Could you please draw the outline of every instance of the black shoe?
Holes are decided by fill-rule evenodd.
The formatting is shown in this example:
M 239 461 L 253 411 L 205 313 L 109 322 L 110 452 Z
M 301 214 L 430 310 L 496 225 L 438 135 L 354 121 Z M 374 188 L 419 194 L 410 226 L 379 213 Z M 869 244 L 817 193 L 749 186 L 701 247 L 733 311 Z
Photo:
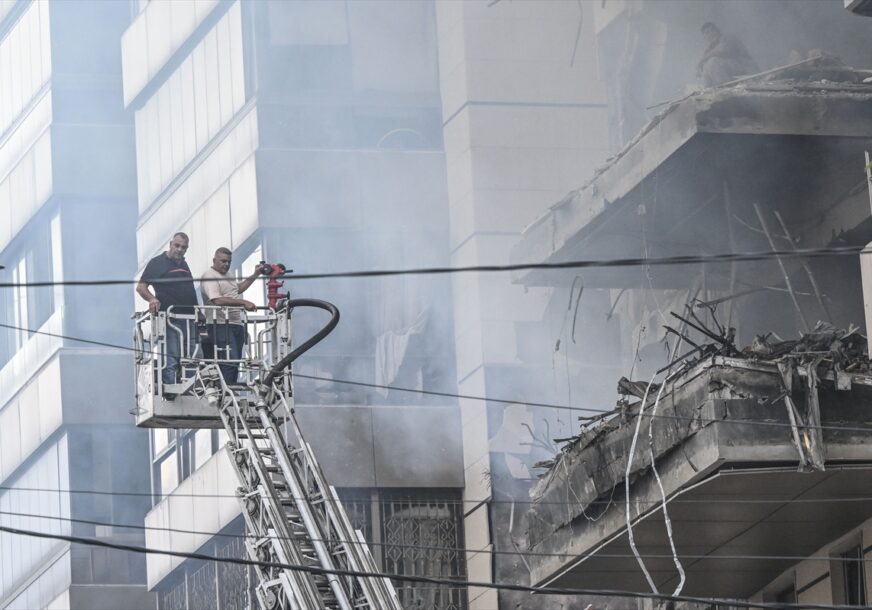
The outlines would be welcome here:
M 177 395 L 174 393 L 164 393 L 162 398 L 166 401 L 172 402 L 176 400 Z

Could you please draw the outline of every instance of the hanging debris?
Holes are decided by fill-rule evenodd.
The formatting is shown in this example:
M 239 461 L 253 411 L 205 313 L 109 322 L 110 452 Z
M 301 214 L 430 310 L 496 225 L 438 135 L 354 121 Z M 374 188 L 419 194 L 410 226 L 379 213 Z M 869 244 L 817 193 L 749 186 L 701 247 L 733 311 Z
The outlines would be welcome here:
M 583 418 L 583 428 L 578 436 L 559 440 L 565 443 L 555 458 L 537 465 L 546 469 L 531 492 L 533 507 L 527 516 L 531 541 L 543 538 L 612 496 L 626 478 L 628 449 L 639 412 L 646 413 L 641 424 L 645 434 L 655 425 L 651 451 L 637 452 L 629 472 L 634 479 L 650 471 L 652 463 L 674 449 L 685 445 L 698 433 L 726 420 L 739 425 L 719 434 L 736 440 L 729 443 L 753 442 L 753 434 L 760 434 L 760 442 L 794 449 L 800 471 L 823 471 L 826 467 L 825 420 L 841 416 L 832 411 L 838 401 L 834 396 L 861 385 L 872 393 L 872 367 L 868 358 L 866 337 L 856 328 L 840 329 L 822 321 L 795 340 L 782 340 L 772 333 L 756 336 L 750 346 L 740 349 L 734 345 L 735 329 L 722 326 L 709 309 L 709 326 L 690 307 L 685 315 L 671 314 L 687 329 L 694 329 L 707 340 L 696 344 L 687 337 L 688 332 L 671 331 L 694 348 L 673 360 L 664 370 L 669 372 L 661 384 L 622 378 L 618 381 L 618 407 L 603 414 L 600 419 Z M 567 487 L 572 490 L 569 506 L 548 502 L 556 492 L 564 503 Z M 660 411 L 653 419 L 647 415 L 656 395 L 660 395 Z M 759 421 L 771 423 L 761 432 Z

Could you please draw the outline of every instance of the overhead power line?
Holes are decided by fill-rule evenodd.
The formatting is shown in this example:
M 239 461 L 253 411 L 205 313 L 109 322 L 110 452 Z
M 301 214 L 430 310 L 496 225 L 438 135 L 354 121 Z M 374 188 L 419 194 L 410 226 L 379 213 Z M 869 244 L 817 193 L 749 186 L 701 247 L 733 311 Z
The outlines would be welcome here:
M 33 519 L 37 519 L 133 530 L 188 534 L 231 539 L 257 539 L 254 534 L 238 534 L 219 531 L 218 532 L 120 523 L 0 510 L 0 515 Z M 475 549 L 453 546 L 421 545 L 367 541 L 368 546 L 440 551 L 455 551 L 461 553 L 466 553 L 531 557 L 550 557 L 573 558 L 578 557 L 578 553 L 561 553 L 534 551 L 485 549 Z M 808 561 L 819 561 L 832 562 L 832 556 L 773 555 L 751 555 L 745 554 L 723 555 L 699 554 L 680 554 L 681 559 L 708 560 Z M 635 556 L 628 553 L 596 553 L 595 558 L 630 558 Z M 642 558 L 651 559 L 672 558 L 671 554 L 643 554 Z M 351 543 L 358 544 L 357 540 L 332 539 L 328 541 L 323 539 L 313 539 L 314 541 Z M 872 558 L 863 557 L 847 560 L 852 562 L 865 563 L 872 563 Z M 751 523 L 746 520 L 719 520 L 718 523 Z M 696 522 L 710 523 L 704 520 L 682 520 L 681 523 Z M 813 523 L 812 521 L 792 522 L 789 523 Z M 277 539 L 291 539 L 278 536 Z
M 853 496 L 851 497 L 785 498 L 771 498 L 713 497 L 702 499 L 683 498 L 679 497 L 670 500 L 670 504 L 764 504 L 814 504 L 872 502 L 872 496 Z M 129 491 L 82 489 L 67 489 L 32 487 L 0 486 L 0 492 L 22 492 L 111 496 L 160 498 L 161 494 L 157 493 Z M 478 505 L 483 503 L 513 505 L 517 506 L 536 505 L 578 506 L 580 502 L 565 501 L 503 500 L 494 498 L 476 499 L 462 499 L 432 496 L 427 496 L 424 502 L 448 505 Z M 173 491 L 171 495 L 176 498 L 238 498 L 237 494 L 205 493 L 190 493 Z M 412 502 L 418 500 L 413 496 L 398 499 L 377 499 L 349 500 L 364 503 L 373 503 L 389 505 L 399 502 Z M 648 500 L 640 499 L 633 502 L 642 505 L 661 505 L 663 500 Z M 592 500 L 585 505 L 611 504 L 614 500 Z
M 607 259 L 592 259 L 555 262 L 527 263 L 496 265 L 483 265 L 364 270 L 298 274 L 287 274 L 277 277 L 284 280 L 302 280 L 381 277 L 411 275 L 439 275 L 459 273 L 484 273 L 517 271 L 649 266 L 667 266 L 708 263 L 750 262 L 773 259 L 815 258 L 858 255 L 865 251 L 862 246 L 843 246 L 785 250 L 711 254 L 685 255 L 662 257 L 642 257 Z M 105 286 L 138 284 L 138 279 L 96 279 L 92 280 L 74 280 L 19 282 L 0 282 L 0 288 L 32 288 L 56 286 Z M 163 278 L 148 281 L 151 285 L 190 282 L 191 278 Z M 220 281 L 220 278 L 205 278 L 199 281 Z
M 497 398 L 403 387 L 331 378 L 327 377 L 294 373 L 295 377 L 377 389 L 382 389 L 426 395 L 491 402 L 505 404 L 510 404 L 596 413 L 597 417 L 613 413 L 613 410 L 578 407 L 550 403 L 525 401 L 514 399 Z M 0 328 L 4 328 L 103 347 L 132 352 L 138 355 L 152 353 L 147 350 L 74 336 L 36 330 L 19 326 L 0 323 Z M 213 362 L 207 359 L 196 359 L 205 362 Z
M 459 587 L 471 587 L 532 593 L 542 595 L 550 595 L 604 597 L 616 597 L 730 606 L 736 608 L 784 609 L 839 610 L 856 610 L 857 606 L 807 603 L 795 604 L 760 602 L 679 595 L 670 595 L 611 589 L 540 587 L 508 583 L 494 583 L 439 577 L 330 569 L 320 567 L 261 561 L 243 558 L 219 557 L 203 553 L 175 551 L 144 546 L 118 543 L 91 538 L 49 533 L 0 525 L 0 531 L 12 534 L 55 540 L 145 554 L 155 554 L 222 563 L 290 570 L 319 575 L 331 575 L 364 578 L 388 578 L 400 582 L 427 583 L 440 586 Z
M 434 391 L 390 385 L 385 385 L 335 378 L 294 373 L 295 377 L 340 384 L 391 390 L 427 395 L 432 395 L 487 402 L 577 411 L 598 414 L 594 416 L 580 416 L 579 419 L 596 420 L 619 413 L 618 409 L 601 409 L 518 400 Z M 696 422 L 708 424 L 759 426 L 786 428 L 792 428 L 792 424 L 788 422 L 753 419 L 726 419 L 660 414 L 649 414 L 643 413 L 641 417 L 660 420 L 673 420 L 685 422 Z M 150 352 L 136 348 L 32 329 L 0 323 L 0 327 L 58 338 L 141 354 Z M 804 428 L 829 431 L 872 433 L 872 427 L 850 426 L 815 425 L 809 424 Z M 204 362 L 213 362 L 208 359 L 191 359 Z M 632 413 L 627 416 L 632 418 L 638 414 Z

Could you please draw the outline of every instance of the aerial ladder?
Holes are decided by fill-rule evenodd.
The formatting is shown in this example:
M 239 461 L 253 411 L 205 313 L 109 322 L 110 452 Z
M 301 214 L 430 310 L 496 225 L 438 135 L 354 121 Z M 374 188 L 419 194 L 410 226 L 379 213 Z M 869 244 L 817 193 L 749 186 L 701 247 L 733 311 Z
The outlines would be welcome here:
M 331 332 L 339 322 L 339 310 L 329 302 L 312 299 L 286 299 L 277 294 L 274 283 L 279 271 L 275 265 L 270 285 L 270 307 L 257 315 L 244 314 L 247 327 L 257 330 L 251 340 L 248 357 L 235 364 L 247 366 L 252 380 L 240 385 L 227 385 L 220 367 L 227 359 L 205 357 L 198 346 L 182 357 L 182 382 L 161 388 L 161 369 L 167 365 L 161 353 L 167 335 L 184 316 L 167 312 L 139 315 L 134 339 L 140 352 L 136 364 L 150 369 L 148 373 L 139 372 L 138 395 L 141 410 L 150 406 L 140 398 L 152 398 L 166 390 L 178 395 L 172 407 L 184 412 L 186 404 L 196 403 L 200 413 L 204 404 L 220 421 L 229 438 L 227 447 L 240 484 L 237 491 L 247 528 L 246 547 L 257 577 L 256 596 L 262 610 L 399 610 L 403 609 L 390 579 L 382 576 L 361 576 L 379 571 L 360 530 L 354 530 L 334 487 L 330 486 L 301 430 L 292 405 L 292 363 Z M 314 307 L 330 312 L 331 321 L 303 343 L 292 348 L 291 312 L 298 307 Z M 219 307 L 201 307 L 190 319 L 200 318 Z

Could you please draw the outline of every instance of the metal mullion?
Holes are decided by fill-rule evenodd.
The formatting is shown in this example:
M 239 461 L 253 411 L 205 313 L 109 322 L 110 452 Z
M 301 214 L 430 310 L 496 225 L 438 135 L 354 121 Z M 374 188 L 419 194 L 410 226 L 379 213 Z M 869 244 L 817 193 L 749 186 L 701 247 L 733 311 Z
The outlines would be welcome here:
M 384 571 L 384 563 L 385 548 L 382 544 L 383 539 L 382 530 L 382 516 L 380 511 L 379 492 L 378 488 L 373 488 L 370 492 L 370 524 L 373 547 L 379 551 L 373 555 L 375 562 L 380 571 Z

